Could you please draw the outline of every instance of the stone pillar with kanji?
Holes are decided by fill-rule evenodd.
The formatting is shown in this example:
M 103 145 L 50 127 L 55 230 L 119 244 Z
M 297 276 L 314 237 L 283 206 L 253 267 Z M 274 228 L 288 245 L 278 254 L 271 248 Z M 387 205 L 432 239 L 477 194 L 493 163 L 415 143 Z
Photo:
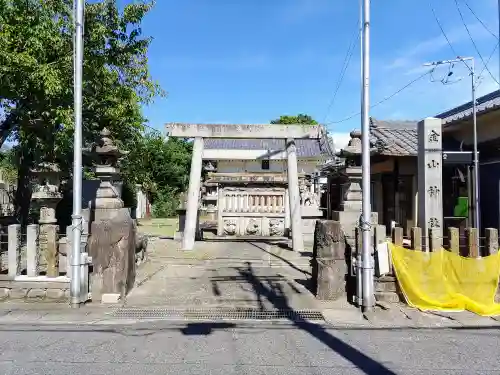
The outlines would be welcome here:
M 442 126 L 441 119 L 435 118 L 427 118 L 418 124 L 418 216 L 418 226 L 422 228 L 423 236 L 423 246 L 427 245 L 426 237 L 428 236 L 430 228 L 437 233 L 438 238 L 442 239 L 443 233 L 443 207 L 442 184 Z
M 56 213 L 57 204 L 61 201 L 62 195 L 59 190 L 60 178 L 60 169 L 56 164 L 50 163 L 43 163 L 31 172 L 35 180 L 32 196 L 32 200 L 39 209 L 39 221 L 40 226 L 39 235 L 39 240 L 40 252 L 43 258 L 41 264 L 45 263 L 46 269 L 46 275 L 50 277 L 59 277 L 58 236 L 59 228 L 57 224 Z

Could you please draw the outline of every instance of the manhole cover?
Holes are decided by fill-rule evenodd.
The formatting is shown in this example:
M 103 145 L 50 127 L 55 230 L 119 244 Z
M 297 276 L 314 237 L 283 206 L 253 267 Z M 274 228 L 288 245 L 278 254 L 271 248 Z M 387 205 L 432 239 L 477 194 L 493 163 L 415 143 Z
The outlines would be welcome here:
M 296 322 L 305 321 L 323 321 L 324 319 L 321 312 L 313 310 L 292 310 L 282 309 L 270 310 L 248 309 L 223 309 L 219 308 L 207 309 L 181 309 L 183 310 L 169 309 L 127 308 L 116 309 L 112 314 L 113 317 L 120 318 L 147 319 L 169 319 L 192 320 L 287 320 Z

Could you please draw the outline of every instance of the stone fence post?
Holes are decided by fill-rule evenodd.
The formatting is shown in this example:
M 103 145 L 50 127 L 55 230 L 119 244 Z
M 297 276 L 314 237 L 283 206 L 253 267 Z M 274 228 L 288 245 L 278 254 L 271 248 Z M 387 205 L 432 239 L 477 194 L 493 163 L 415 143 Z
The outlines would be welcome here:
M 318 220 L 316 224 L 314 240 L 312 281 L 318 299 L 323 300 L 336 300 L 346 294 L 346 287 L 347 265 L 345 255 L 345 237 L 339 222 L 328 220 Z
M 10 278 L 14 278 L 22 273 L 21 260 L 21 255 L 22 257 L 21 248 L 21 228 L 20 224 L 13 224 L 8 226 L 8 274 Z

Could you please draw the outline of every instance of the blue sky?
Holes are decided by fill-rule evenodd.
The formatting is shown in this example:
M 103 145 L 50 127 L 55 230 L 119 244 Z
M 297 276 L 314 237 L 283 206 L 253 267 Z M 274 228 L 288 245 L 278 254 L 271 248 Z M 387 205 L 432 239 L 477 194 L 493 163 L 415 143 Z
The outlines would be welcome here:
M 333 106 L 328 111 L 348 47 L 358 28 L 359 5 L 355 0 L 159 0 L 143 24 L 143 33 L 154 37 L 149 56 L 152 75 L 169 94 L 167 98 L 158 100 L 144 111 L 152 126 L 162 131 L 165 122 L 239 123 L 265 123 L 284 114 L 306 113 L 327 124 L 329 131 L 344 139 L 347 132 L 360 126 L 360 116 L 341 122 L 336 122 L 360 111 L 360 46 L 357 40 L 352 58 Z M 371 87 L 372 103 L 380 101 L 423 73 L 423 62 L 453 58 L 454 54 L 443 37 L 430 9 L 432 4 L 457 54 L 478 57 L 458 13 L 454 0 L 373 0 L 372 4 Z M 419 119 L 430 116 L 470 100 L 470 82 L 466 68 L 460 65 L 454 67 L 454 76 L 464 80 L 445 86 L 438 81 L 449 71 L 447 67 L 434 73 L 435 83 L 426 77 L 383 104 L 371 110 L 371 115 L 381 119 Z M 498 42 L 473 16 L 462 0 L 458 0 L 474 40 L 486 61 Z M 497 0 L 468 0 L 469 4 L 489 29 L 498 34 Z M 499 88 L 486 71 L 478 90 L 483 94 Z M 498 49 L 488 67 L 498 81 Z M 477 58 L 479 72 L 483 63 Z

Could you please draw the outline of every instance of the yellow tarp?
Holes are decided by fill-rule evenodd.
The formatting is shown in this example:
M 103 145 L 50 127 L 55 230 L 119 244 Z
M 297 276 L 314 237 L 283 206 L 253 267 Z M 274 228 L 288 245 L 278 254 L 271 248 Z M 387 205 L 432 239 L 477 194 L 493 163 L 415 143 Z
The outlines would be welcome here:
M 428 253 L 406 249 L 402 247 L 389 244 L 390 251 L 397 279 L 408 304 L 422 310 L 460 311 L 467 310 L 483 316 L 500 315 L 500 304 L 494 301 L 498 285 L 500 273 L 500 253 L 480 258 L 466 258 L 443 249 L 436 252 Z

